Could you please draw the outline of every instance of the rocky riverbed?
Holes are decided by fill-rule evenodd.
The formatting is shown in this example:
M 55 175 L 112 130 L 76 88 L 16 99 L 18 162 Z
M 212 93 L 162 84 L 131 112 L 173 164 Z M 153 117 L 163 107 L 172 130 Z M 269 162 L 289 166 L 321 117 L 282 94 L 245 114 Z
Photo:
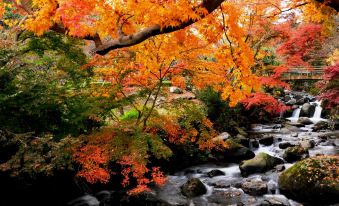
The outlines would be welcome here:
M 123 205 L 172 206 L 176 205 L 195 206 L 253 205 L 291 206 L 306 205 L 339 205 L 339 179 L 338 175 L 339 161 L 339 133 L 334 123 L 325 119 L 327 115 L 322 112 L 321 103 L 316 101 L 312 96 L 297 92 L 286 95 L 281 101 L 292 107 L 291 111 L 283 115 L 287 120 L 277 124 L 252 124 L 250 130 L 245 132 L 240 130 L 239 134 L 233 137 L 226 132 L 219 135 L 216 139 L 225 141 L 229 147 L 225 152 L 213 154 L 211 163 L 189 167 L 183 170 L 168 174 L 167 183 L 162 187 L 153 187 L 152 191 L 141 194 L 135 197 L 120 196 L 116 192 L 106 191 L 91 195 L 86 195 L 70 202 L 69 205 L 86 205 L 91 206 L 108 205 Z
M 155 188 L 150 192 L 144 193 L 138 197 L 122 200 L 121 205 L 184 205 L 195 206 L 242 205 L 289 205 L 293 206 L 302 205 L 334 205 L 339 202 L 333 199 L 333 194 L 327 193 L 322 193 L 315 197 L 316 202 L 306 201 L 310 197 L 294 196 L 287 191 L 281 191 L 279 183 L 279 177 L 297 162 L 303 159 L 315 158 L 324 155 L 336 158 L 339 153 L 339 131 L 330 131 L 325 129 L 317 132 L 313 132 L 314 124 L 306 126 L 292 123 L 284 124 L 258 125 L 252 125 L 252 129 L 248 134 L 248 138 L 240 137 L 232 138 L 223 134 L 226 141 L 240 142 L 253 152 L 254 157 L 248 156 L 248 152 L 243 156 L 237 156 L 244 159 L 238 163 L 221 163 L 207 164 L 190 167 L 176 173 L 168 176 L 168 180 L 164 187 Z M 71 205 L 110 205 L 109 203 L 105 204 L 101 202 L 94 196 L 87 195 L 70 204 Z M 335 184 L 336 192 L 338 192 L 338 180 L 332 180 Z M 106 199 L 110 198 L 110 194 L 107 190 Z M 312 190 L 308 191 L 314 195 Z

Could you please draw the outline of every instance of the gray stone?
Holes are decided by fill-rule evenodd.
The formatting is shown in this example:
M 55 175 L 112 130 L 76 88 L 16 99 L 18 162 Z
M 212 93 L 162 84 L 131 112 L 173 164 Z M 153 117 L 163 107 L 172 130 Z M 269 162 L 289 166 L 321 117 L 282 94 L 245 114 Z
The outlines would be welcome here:
M 256 196 L 262 195 L 267 193 L 268 188 L 267 183 L 261 180 L 256 179 L 252 179 L 244 182 L 241 187 L 245 193 Z
M 260 204 L 263 206 L 290 206 L 289 200 L 283 195 L 264 195 L 264 199 L 262 203 Z
M 207 190 L 204 184 L 197 178 L 190 178 L 186 183 L 181 186 L 181 190 L 182 194 L 188 197 L 194 197 L 202 195 L 206 193 L 207 191 Z
M 299 145 L 304 148 L 307 149 L 314 148 L 315 147 L 315 143 L 314 140 L 304 140 L 300 142 L 299 141 Z

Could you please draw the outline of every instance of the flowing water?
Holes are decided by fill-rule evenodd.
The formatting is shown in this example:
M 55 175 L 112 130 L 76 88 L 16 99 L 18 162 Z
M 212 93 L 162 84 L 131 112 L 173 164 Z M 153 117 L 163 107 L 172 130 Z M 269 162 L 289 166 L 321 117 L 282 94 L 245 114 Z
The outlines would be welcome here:
M 274 205 L 287 205 L 296 206 L 301 205 L 297 201 L 287 198 L 280 193 L 278 182 L 279 172 L 274 169 L 265 173 L 254 174 L 247 177 L 242 177 L 238 164 L 232 163 L 222 163 L 218 164 L 207 164 L 190 167 L 176 173 L 168 176 L 168 182 L 162 187 L 154 188 L 152 192 L 159 201 L 168 203 L 172 205 L 207 206 L 230 205 L 260 205 L 265 198 L 272 197 L 284 203 Z M 330 131 L 312 132 L 313 125 L 309 125 L 305 127 L 298 128 L 293 126 L 284 126 L 277 124 L 271 124 L 267 125 L 257 124 L 252 126 L 251 134 L 268 134 L 274 137 L 273 144 L 268 146 L 260 144 L 258 148 L 254 148 L 251 143 L 249 148 L 256 154 L 263 152 L 276 157 L 282 158 L 284 150 L 279 148 L 280 142 L 288 142 L 294 145 L 298 145 L 302 141 L 315 141 L 315 147 L 309 150 L 309 155 L 314 156 L 320 154 L 324 154 L 328 155 L 339 154 L 338 140 L 328 141 L 322 141 L 321 136 Z M 207 191 L 204 195 L 193 198 L 187 198 L 181 192 L 181 186 L 187 182 L 191 177 L 199 178 L 206 187 Z M 245 181 L 251 180 L 259 180 L 265 182 L 268 187 L 267 194 L 257 196 L 246 194 L 241 188 L 241 184 Z M 312 119 L 313 123 L 322 120 L 320 102 L 315 102 L 317 105 Z M 287 118 L 292 122 L 296 122 L 299 117 L 301 108 L 300 107 L 295 110 L 290 118 Z M 207 173 L 215 169 L 225 172 L 223 176 L 208 177 Z M 283 165 L 287 169 L 294 164 L 286 163 Z

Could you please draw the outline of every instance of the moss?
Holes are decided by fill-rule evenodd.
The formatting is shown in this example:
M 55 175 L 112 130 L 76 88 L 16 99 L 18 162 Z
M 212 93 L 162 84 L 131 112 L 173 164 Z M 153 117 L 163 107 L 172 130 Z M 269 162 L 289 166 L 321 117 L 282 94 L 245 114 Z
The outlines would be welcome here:
M 338 175 L 339 167 L 339 156 L 320 156 L 306 159 L 297 163 L 282 173 L 279 178 L 279 183 L 281 190 L 286 192 L 294 196 L 302 198 L 309 198 L 314 199 L 321 196 L 326 196 L 330 198 L 335 197 L 339 194 L 339 179 Z

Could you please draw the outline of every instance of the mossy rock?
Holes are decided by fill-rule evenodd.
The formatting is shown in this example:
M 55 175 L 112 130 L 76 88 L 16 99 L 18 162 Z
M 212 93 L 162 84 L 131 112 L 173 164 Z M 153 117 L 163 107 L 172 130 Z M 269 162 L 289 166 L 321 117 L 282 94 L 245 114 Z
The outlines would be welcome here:
M 282 192 L 286 194 L 300 199 L 313 200 L 317 200 L 329 202 L 334 202 L 338 201 L 339 193 L 339 156 L 319 156 L 305 159 L 295 164 L 291 167 L 283 172 L 279 178 L 279 185 Z
M 269 155 L 265 153 L 259 153 L 252 159 L 241 162 L 239 166 L 242 175 L 245 176 L 256 173 L 260 173 L 265 172 L 274 168 L 276 165 L 284 163 L 284 162 L 282 159 L 275 157 Z
M 283 157 L 287 162 L 291 163 L 297 161 L 298 161 L 305 158 L 309 156 L 308 149 L 306 148 L 304 148 L 300 146 L 293 146 L 295 147 L 290 147 L 285 150 Z

